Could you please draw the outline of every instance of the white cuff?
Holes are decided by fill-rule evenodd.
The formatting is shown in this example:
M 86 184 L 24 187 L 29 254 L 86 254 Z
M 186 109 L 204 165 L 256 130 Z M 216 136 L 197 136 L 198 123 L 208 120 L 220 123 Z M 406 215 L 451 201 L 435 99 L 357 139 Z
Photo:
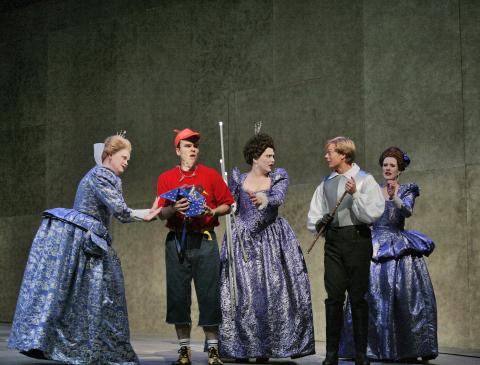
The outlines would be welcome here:
M 139 221 L 144 220 L 145 215 L 147 215 L 148 214 L 150 210 L 148 209 L 132 209 L 132 216 L 134 219 Z

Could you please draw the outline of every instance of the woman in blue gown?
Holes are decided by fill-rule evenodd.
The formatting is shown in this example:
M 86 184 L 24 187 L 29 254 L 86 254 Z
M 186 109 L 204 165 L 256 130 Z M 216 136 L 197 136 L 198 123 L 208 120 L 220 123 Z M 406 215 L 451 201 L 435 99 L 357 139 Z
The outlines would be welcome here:
M 419 187 L 414 183 L 398 184 L 398 176 L 408 165 L 411 159 L 397 147 L 390 147 L 383 152 L 379 160 L 385 181 L 382 185 L 386 203 L 385 211 L 382 216 L 373 226 L 372 240 L 373 244 L 373 256 L 370 269 L 370 288 L 367 294 L 369 309 L 368 357 L 377 360 L 402 360 L 422 358 L 422 360 L 432 359 L 438 356 L 437 334 L 437 316 L 435 295 L 424 257 L 429 255 L 434 249 L 434 244 L 431 239 L 418 232 L 404 229 L 405 219 L 412 215 L 415 200 L 419 195 Z M 350 357 L 354 355 L 350 307 L 348 300 L 345 309 L 345 324 L 340 347 L 340 357 Z
M 102 364 L 121 365 L 138 364 L 138 359 L 130 343 L 128 321 L 123 276 L 119 260 L 111 244 L 111 237 L 108 230 L 112 215 L 123 223 L 152 219 L 159 213 L 160 209 L 142 210 L 133 210 L 127 207 L 123 198 L 120 175 L 127 168 L 131 149 L 130 141 L 118 135 L 106 139 L 100 165 L 93 167 L 80 181 L 76 195 L 73 209 L 57 208 L 44 211 L 40 227 L 33 241 L 21 287 L 11 331 L 8 341 L 8 346 L 32 357 L 55 360 L 70 364 Z
M 289 223 L 278 215 L 278 209 L 285 200 L 289 181 L 286 170 L 280 168 L 274 169 L 274 145 L 271 137 L 264 134 L 257 134 L 247 142 L 244 151 L 245 161 L 253 167 L 248 173 L 241 173 L 236 167 L 233 171 L 229 184 L 238 206 L 232 231 L 236 273 L 238 305 L 233 304 L 230 289 L 229 269 L 226 241 L 223 241 L 221 256 L 221 294 L 222 322 L 220 326 L 220 356 L 239 359 L 254 358 L 260 361 L 270 358 L 300 357 L 314 353 L 314 335 L 309 278 L 299 243 Z M 247 262 L 243 258 L 242 245 L 247 257 Z

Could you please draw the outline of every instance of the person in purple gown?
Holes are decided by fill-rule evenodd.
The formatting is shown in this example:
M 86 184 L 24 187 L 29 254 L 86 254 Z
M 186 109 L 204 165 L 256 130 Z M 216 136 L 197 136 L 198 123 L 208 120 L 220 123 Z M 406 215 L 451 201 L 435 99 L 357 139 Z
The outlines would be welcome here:
M 370 270 L 370 286 L 366 298 L 369 303 L 368 358 L 379 360 L 401 360 L 422 358 L 422 360 L 432 359 L 438 356 L 437 334 L 437 316 L 435 295 L 424 257 L 430 255 L 434 249 L 434 244 L 431 239 L 418 232 L 404 229 L 405 219 L 412 215 L 415 200 L 419 195 L 419 188 L 416 183 L 399 184 L 398 179 L 410 162 L 409 157 L 397 147 L 389 147 L 381 155 L 379 161 L 385 182 L 381 185 L 386 203 L 385 211 L 379 220 L 374 223 L 372 239 L 373 245 L 373 254 Z M 350 304 L 348 300 L 345 309 L 345 323 L 340 346 L 340 356 L 350 358 L 353 354 L 352 329 Z
M 315 353 L 314 335 L 309 278 L 301 249 L 295 234 L 287 221 L 278 215 L 278 208 L 285 202 L 289 181 L 286 170 L 279 168 L 274 169 L 274 140 L 268 135 L 259 132 L 247 142 L 244 148 L 244 158 L 251 167 L 250 172 L 242 173 L 235 167 L 230 177 L 229 186 L 236 200 L 238 206 L 232 229 L 237 288 L 238 305 L 234 305 L 230 287 L 229 268 L 226 239 L 223 241 L 221 257 L 221 293 L 222 323 L 220 327 L 220 356 L 238 359 L 257 358 L 257 362 L 271 358 L 301 357 Z M 245 263 L 243 252 L 247 258 Z

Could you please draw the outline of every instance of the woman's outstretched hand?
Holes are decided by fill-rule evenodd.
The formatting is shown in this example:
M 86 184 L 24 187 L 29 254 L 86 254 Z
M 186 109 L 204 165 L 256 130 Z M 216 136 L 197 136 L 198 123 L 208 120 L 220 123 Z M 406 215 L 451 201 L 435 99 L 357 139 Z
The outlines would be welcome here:
M 150 210 L 149 211 L 143 218 L 144 221 L 150 221 L 156 217 L 160 212 L 162 208 L 163 207 L 158 207 L 158 202 L 160 198 L 158 195 L 154 201 Z

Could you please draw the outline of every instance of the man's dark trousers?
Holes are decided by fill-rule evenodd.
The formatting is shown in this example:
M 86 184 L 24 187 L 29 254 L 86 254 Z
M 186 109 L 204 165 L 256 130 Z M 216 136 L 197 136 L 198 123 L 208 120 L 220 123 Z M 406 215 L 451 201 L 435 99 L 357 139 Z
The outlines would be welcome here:
M 326 234 L 324 262 L 324 280 L 327 297 L 325 301 L 326 315 L 326 322 L 327 352 L 338 352 L 341 331 L 343 323 L 343 306 L 345 299 L 345 292 L 348 292 L 351 304 L 355 347 L 357 353 L 366 353 L 368 330 L 368 303 L 364 298 L 369 286 L 369 273 L 372 254 L 371 229 L 366 225 L 356 225 L 358 226 L 335 227 L 329 227 Z

